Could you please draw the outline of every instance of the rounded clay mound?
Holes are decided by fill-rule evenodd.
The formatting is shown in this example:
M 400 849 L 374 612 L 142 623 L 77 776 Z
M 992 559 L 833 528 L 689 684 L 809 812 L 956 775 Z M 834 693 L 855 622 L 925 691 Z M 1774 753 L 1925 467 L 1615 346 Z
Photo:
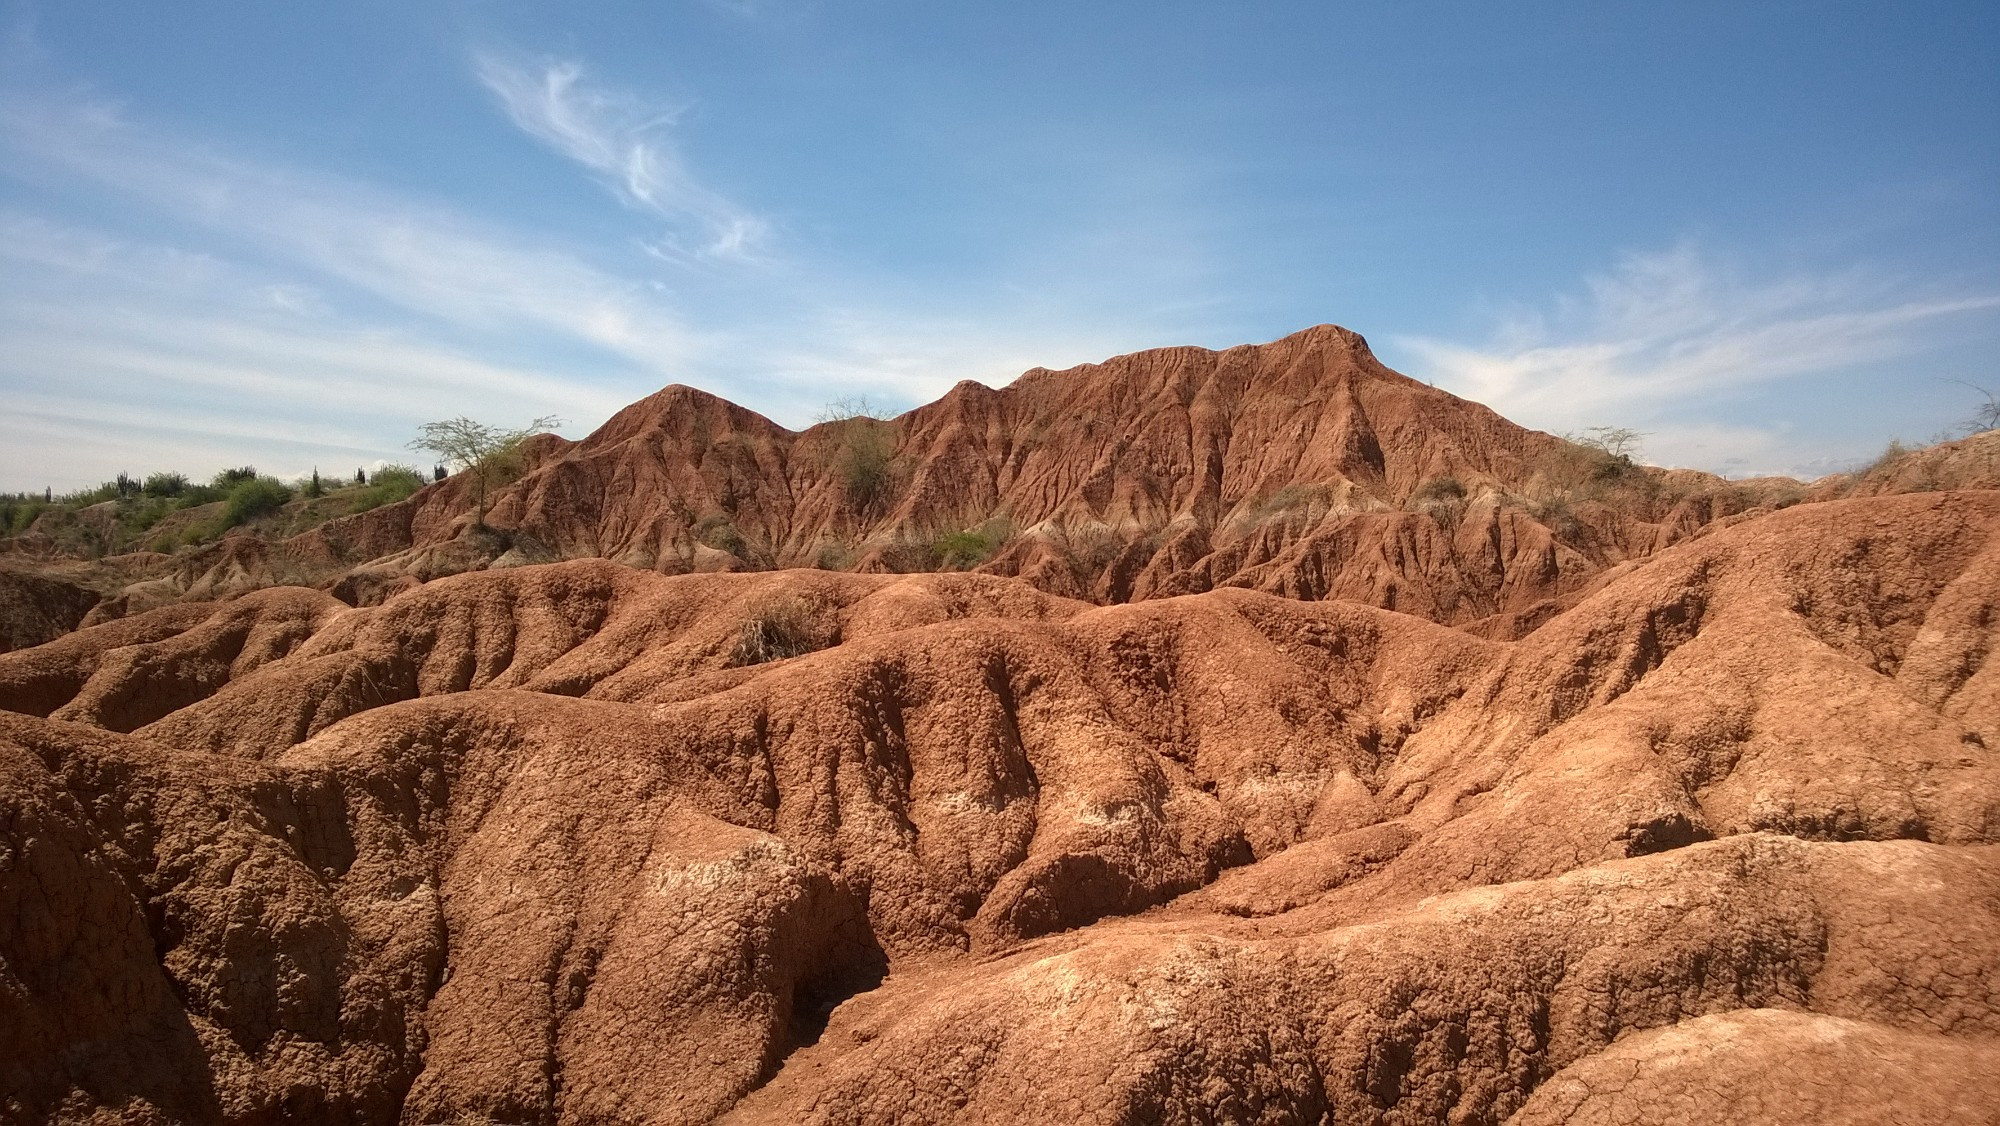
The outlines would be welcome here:
M 1252 349 L 1166 349 L 990 390 L 972 384 L 896 421 L 847 420 L 797 434 L 684 387 L 637 404 L 581 443 L 539 442 L 483 532 L 467 526 L 450 483 L 277 545 L 247 537 L 188 562 L 188 598 L 124 601 L 0 654 L 0 1119 L 29 1123 L 1583 1123 L 1994 1122 L 2000 1109 L 2000 589 L 2000 497 L 1963 449 L 1939 455 L 1954 487 L 1772 504 L 1670 495 L 1615 468 L 1615 489 L 1536 515 L 1512 492 L 1563 468 L 1566 446 L 1381 368 L 1353 334 L 1327 327 Z M 975 529 L 1001 503 L 1021 522 L 976 567 L 904 573 L 898 556 L 941 528 Z M 857 499 L 841 476 L 863 438 L 899 468 L 881 493 Z M 338 565 L 318 587 L 278 583 L 310 547 Z M 701 498 L 733 480 L 727 535 Z

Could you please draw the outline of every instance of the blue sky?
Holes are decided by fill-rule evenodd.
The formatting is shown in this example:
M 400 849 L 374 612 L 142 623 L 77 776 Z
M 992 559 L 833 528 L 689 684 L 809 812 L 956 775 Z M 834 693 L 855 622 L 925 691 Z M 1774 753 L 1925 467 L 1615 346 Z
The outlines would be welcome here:
M 1363 332 L 1387 363 L 1549 431 L 1615 424 L 1644 430 L 1647 459 L 1729 472 L 1821 473 L 1969 417 L 1977 397 L 1954 379 L 2000 388 L 2000 7 L 1989 3 L 1032 3 L 969 5 L 853 1 L 179 3 L 0 2 L 0 489 L 70 488 L 165 467 L 200 476 L 246 461 L 283 476 L 401 459 L 418 422 L 465 413 L 503 426 L 557 413 L 578 438 L 620 406 L 673 381 L 710 389 L 796 427 L 839 396 L 907 408 L 968 377 L 998 386 L 1032 365 L 1062 367 L 1154 345 L 1255 343 L 1329 320 Z

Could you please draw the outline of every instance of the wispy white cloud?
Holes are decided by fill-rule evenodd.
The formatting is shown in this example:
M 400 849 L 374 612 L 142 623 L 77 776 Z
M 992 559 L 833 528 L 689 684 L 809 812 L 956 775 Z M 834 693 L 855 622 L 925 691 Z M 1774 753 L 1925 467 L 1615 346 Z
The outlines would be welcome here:
M 405 328 L 387 327 L 338 313 L 312 290 L 237 264 L 9 213 L 0 213 L 0 384 L 8 389 L 9 410 L 0 415 L 0 487 L 47 484 L 63 489 L 92 483 L 119 469 L 170 468 L 197 474 L 246 460 L 287 476 L 344 461 L 408 460 L 401 443 L 421 421 L 469 412 L 503 421 L 557 411 L 593 422 L 621 406 L 630 395 L 487 359 Z
M 745 19 L 763 21 L 781 18 L 798 17 L 815 6 L 810 0 L 704 0 L 709 8 L 729 15 Z
M 0 483 L 46 477 L 35 435 L 54 417 L 83 417 L 106 402 L 143 405 L 132 426 L 152 426 L 153 449 L 188 449 L 175 435 L 210 412 L 247 420 L 267 468 L 308 467 L 316 453 L 295 441 L 293 422 L 340 427 L 389 457 L 413 421 L 479 411 L 500 420 L 557 412 L 584 429 L 667 381 L 693 382 L 798 426 L 832 397 L 860 394 L 907 406 L 929 400 L 965 377 L 999 385 L 1031 366 L 1083 362 L 1159 341 L 1163 324 L 1185 323 L 1185 310 L 1138 318 L 1075 316 L 1048 294 L 997 294 L 971 318 L 896 284 L 858 280 L 822 263 L 760 273 L 758 299 L 691 331 L 672 294 L 643 278 L 610 273 L 533 239 L 367 183 L 250 161 L 136 122 L 104 100 L 45 97 L 0 100 L 0 147 L 40 173 L 82 182 L 170 225 L 175 234 L 137 237 L 105 230 L 98 216 L 67 222 L 20 210 L 0 212 L 0 382 L 44 395 L 38 423 L 21 414 L 0 429 Z M 92 464 L 134 444 L 69 447 L 69 485 L 91 483 L 131 460 Z
M 518 128 L 592 172 L 626 205 L 655 214 L 673 225 L 670 234 L 644 244 L 652 254 L 674 259 L 701 258 L 747 261 L 758 256 L 771 233 L 769 222 L 705 186 L 691 174 L 665 134 L 680 114 L 589 80 L 580 62 L 559 60 L 524 66 L 487 53 L 476 57 L 477 74 Z
M 1485 344 L 1471 345 L 1420 336 L 1397 341 L 1419 357 L 1425 377 L 1529 425 L 1560 431 L 1611 421 L 1649 426 L 1648 454 L 1656 460 L 1738 472 L 1769 471 L 1800 449 L 1779 427 L 1749 428 L 1719 417 L 1720 403 L 1735 393 L 1785 379 L 1846 371 L 1911 353 L 1967 315 L 2000 311 L 2000 294 L 1915 294 L 1859 273 L 1753 280 L 1727 268 L 1688 244 L 1660 253 L 1627 255 L 1612 272 L 1588 278 L 1582 294 L 1558 297 L 1549 310 L 1520 310 L 1502 321 Z
M 1002 281 L 972 298 L 795 255 L 745 276 L 744 291 L 670 290 L 621 244 L 600 257 L 385 185 L 249 158 L 145 119 L 75 84 L 39 79 L 0 90 L 0 162 L 38 188 L 0 216 L 0 378 L 17 410 L 0 414 L 0 487 L 90 485 L 120 469 L 170 468 L 203 475 L 225 461 L 299 473 L 331 456 L 397 457 L 414 422 L 469 412 L 501 422 L 553 412 L 572 420 L 574 434 L 668 381 L 691 382 L 798 426 L 830 399 L 858 393 L 906 406 L 930 400 L 964 377 L 999 385 L 1030 366 L 1081 363 L 1184 334 L 1187 309 L 1142 307 L 1129 298 L 1160 265 L 1155 255 L 1119 285 L 1103 264 L 1070 272 L 1036 262 L 1036 277 L 1075 278 L 1012 290 Z M 658 136 L 666 118 L 587 83 L 581 73 L 515 70 L 523 126 L 616 182 L 633 204 L 675 221 L 654 252 L 679 263 L 753 254 L 768 228 L 688 177 Z M 98 417 L 117 437 L 86 440 L 78 428 Z
M 199 449 L 280 472 L 302 472 L 325 457 L 408 458 L 400 444 L 418 422 L 467 412 L 500 420 L 558 413 L 587 426 L 686 370 L 703 341 L 643 281 L 607 273 L 565 250 L 475 220 L 456 210 L 344 178 L 241 159 L 189 138 L 137 123 L 107 100 L 44 83 L 0 93 L 0 157 L 48 184 L 80 184 L 143 219 L 140 237 L 107 229 L 100 206 L 80 223 L 15 208 L 0 213 L 0 378 L 14 409 L 0 417 L 0 481 L 70 487 L 142 465 L 205 474 L 216 466 L 173 461 Z M 91 417 L 110 428 L 97 439 L 75 433 Z
M 566 253 L 478 223 L 452 210 L 405 198 L 351 180 L 257 164 L 131 124 L 109 103 L 50 97 L 12 97 L 0 102 L 0 142 L 40 168 L 75 176 L 177 220 L 205 227 L 223 241 L 210 245 L 328 276 L 418 315 L 485 331 L 526 328 L 553 333 L 623 358 L 644 368 L 665 371 L 687 356 L 691 336 L 675 315 L 635 282 L 603 273 Z

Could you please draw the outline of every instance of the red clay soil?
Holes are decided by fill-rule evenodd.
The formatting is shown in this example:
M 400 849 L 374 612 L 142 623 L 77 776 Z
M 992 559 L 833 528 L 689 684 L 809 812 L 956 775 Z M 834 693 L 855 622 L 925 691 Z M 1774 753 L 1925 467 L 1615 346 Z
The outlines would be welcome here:
M 182 553 L 64 562 L 21 537 L 0 577 L 0 1122 L 449 1123 L 1989 1123 L 2000 1116 L 2000 433 L 1915 451 L 1813 486 L 1649 469 L 1536 432 L 1382 367 L 1355 334 L 1325 325 L 1262 347 L 1156 350 L 991 389 L 968 383 L 897 420 L 847 419 L 796 433 L 707 394 L 668 387 L 578 442 L 538 437 L 477 527 L 465 476 L 278 543 L 247 533 Z
M 1505 641 L 1519 637 L 1585 596 L 1617 568 L 1713 529 L 1808 497 L 1808 487 L 1786 479 L 1731 483 L 1703 473 L 1650 469 L 1513 424 L 1490 410 L 1386 369 L 1356 333 L 1327 324 L 1258 347 L 1157 349 L 1060 372 L 1035 369 L 1001 390 L 963 382 L 937 401 L 890 420 L 846 418 L 796 433 L 712 395 L 675 385 L 628 407 L 580 442 L 540 435 L 524 450 L 511 483 L 495 484 L 484 523 L 476 521 L 471 476 L 460 473 L 399 503 L 340 518 L 276 543 L 246 531 L 171 556 L 136 554 L 105 562 L 94 581 L 107 595 L 97 620 L 182 599 L 211 600 L 277 584 L 313 585 L 352 605 L 375 605 L 425 581 L 475 570 L 594 557 L 664 574 L 805 568 L 882 574 L 964 570 L 1019 578 L 1048 593 L 1104 605 L 1239 587 L 1302 600 L 1340 599 L 1408 613 Z M 2000 487 L 2000 433 L 1952 457 L 1926 450 L 1894 473 L 1819 483 L 1811 495 Z M 0 543 L 17 554 L 49 549 L 32 535 Z
M 1108 606 L 1062 597 L 1014 576 L 786 570 L 669 575 L 604 558 L 504 567 L 434 579 L 360 607 L 293 587 L 136 613 L 0 659 L 0 1120 L 23 1122 L 1459 1123 L 1994 1122 L 2000 1106 L 2000 490 L 1959 489 L 1806 503 L 1730 522 L 1597 575 L 1537 624 L 1489 636 L 1358 601 L 1309 601 L 1236 586 Z M 1253 351 L 1159 354 L 1163 449 L 1203 449 L 1265 487 L 1281 470 L 1202 439 L 1234 378 L 1282 377 Z M 1502 476 L 1541 439 L 1485 430 L 1428 441 L 1340 439 L 1357 460 L 1314 467 L 1398 494 L 1444 466 Z M 1143 523 L 1214 505 L 1214 474 L 1162 492 L 1069 492 L 1024 455 L 1001 487 L 1028 519 L 1072 504 Z M 572 448 L 504 501 L 517 529 L 567 481 L 624 463 L 658 413 L 639 412 L 587 457 Z M 1003 393 L 959 390 L 954 409 L 903 422 L 907 441 L 990 451 Z M 610 556 L 672 541 L 632 511 L 579 514 L 562 525 Z M 1371 388 L 1359 366 L 1312 425 L 1349 435 Z M 743 517 L 779 545 L 811 543 L 806 517 Z M 1435 392 L 1371 376 L 1383 397 L 1425 404 Z M 1030 378 L 1022 398 L 1062 410 L 1052 376 Z M 899 505 L 944 503 L 914 481 Z
M 15 569 L 0 569 L 0 653 L 31 647 L 57 638 L 77 628 L 101 598 L 96 592 L 78 585 Z

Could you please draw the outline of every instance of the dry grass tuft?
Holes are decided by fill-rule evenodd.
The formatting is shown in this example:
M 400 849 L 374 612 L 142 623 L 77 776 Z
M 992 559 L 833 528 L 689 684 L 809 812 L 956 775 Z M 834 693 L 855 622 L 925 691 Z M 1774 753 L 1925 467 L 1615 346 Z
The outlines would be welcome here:
M 839 644 L 840 624 L 836 607 L 816 595 L 807 594 L 774 597 L 754 606 L 741 625 L 729 658 L 728 667 L 743 667 L 800 656 Z

